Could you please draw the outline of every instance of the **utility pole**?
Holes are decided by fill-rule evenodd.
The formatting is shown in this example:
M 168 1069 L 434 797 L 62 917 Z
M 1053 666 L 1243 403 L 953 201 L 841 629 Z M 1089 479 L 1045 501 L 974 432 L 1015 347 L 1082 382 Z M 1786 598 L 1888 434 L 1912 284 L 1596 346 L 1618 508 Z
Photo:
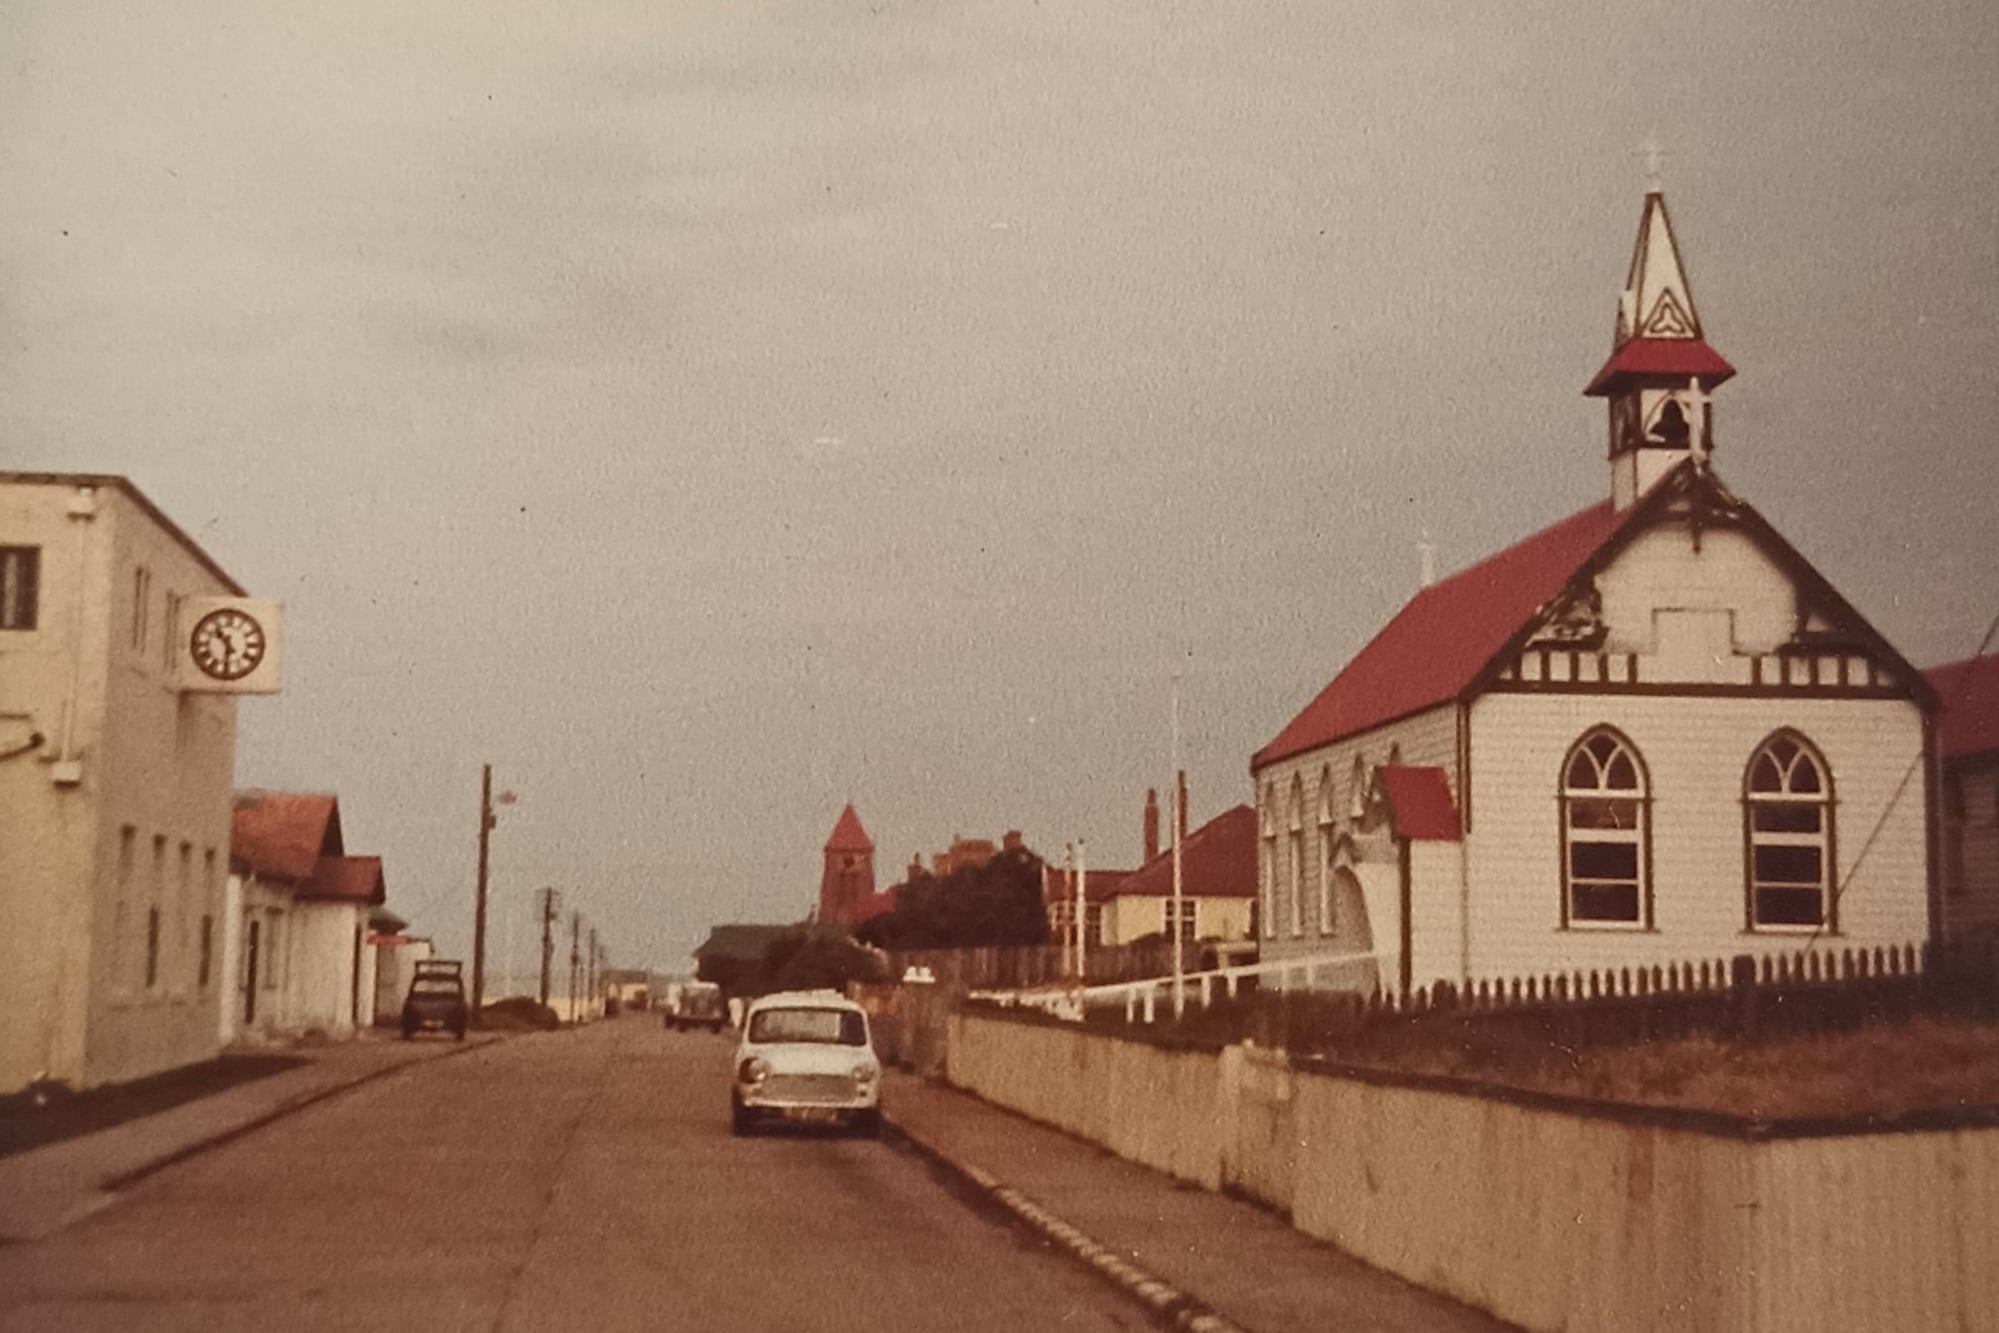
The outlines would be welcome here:
M 580 954 L 581 915 L 579 910 L 571 910 L 571 937 L 569 983 L 568 991 L 569 999 L 569 1014 L 572 1025 L 579 1021 L 577 1015 L 577 994 Z
M 1170 927 L 1172 934 L 1173 1010 L 1176 1021 L 1184 1015 L 1185 971 L 1182 916 L 1184 911 L 1183 857 L 1183 832 L 1186 820 L 1184 770 L 1180 765 L 1180 713 L 1179 678 L 1176 672 L 1173 680 L 1172 703 L 1172 756 L 1175 772 L 1172 835 L 1172 869 Z
M 481 1026 L 483 1005 L 489 858 L 489 836 L 497 821 L 494 809 L 495 804 L 511 804 L 516 799 L 511 791 L 503 791 L 496 797 L 492 790 L 492 769 L 490 764 L 482 764 L 476 887 L 475 927 L 473 951 L 471 1021 L 473 1026 Z
M 557 914 L 558 892 L 551 886 L 541 889 L 541 944 L 539 990 L 539 1003 L 546 1007 L 550 997 L 551 966 L 553 950 L 553 929 Z
M 491 764 L 483 764 L 482 772 L 477 862 L 475 925 L 471 1011 L 473 1027 L 482 1025 L 489 856 L 489 834 L 495 823 L 492 807 Z
M 594 1013 L 600 998 L 599 949 L 597 928 L 592 927 L 589 932 L 587 1007 Z
M 1087 917 L 1087 871 L 1085 861 L 1085 842 L 1079 838 L 1075 844 L 1077 872 L 1074 925 L 1076 944 L 1076 962 L 1079 988 L 1087 986 L 1085 924 Z

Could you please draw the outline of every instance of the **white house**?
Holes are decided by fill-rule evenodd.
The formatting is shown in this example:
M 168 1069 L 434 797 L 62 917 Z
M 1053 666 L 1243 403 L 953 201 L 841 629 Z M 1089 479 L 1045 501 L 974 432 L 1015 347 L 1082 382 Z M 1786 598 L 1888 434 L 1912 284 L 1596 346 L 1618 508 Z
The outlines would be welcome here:
M 0 472 L 0 921 L 0 1094 L 46 1079 L 78 1087 L 123 1081 L 215 1056 L 218 926 L 228 849 L 237 701 L 188 678 L 183 661 L 197 599 L 240 597 L 243 589 L 127 480 L 116 476 Z
M 221 1004 L 220 1027 L 224 1041 L 263 1040 L 313 1033 L 346 1037 L 373 1022 L 378 945 L 371 937 L 370 914 L 386 900 L 380 858 L 347 855 L 335 796 L 243 789 L 234 797 L 223 949 L 224 972 L 236 982 Z
M 1725 487 L 1710 465 L 1716 435 L 1709 394 L 1735 372 L 1705 341 L 1661 194 L 1648 192 L 1610 358 L 1585 391 L 1609 404 L 1609 497 L 1421 592 L 1252 759 L 1259 837 L 1260 948 L 1265 961 L 1301 960 L 1279 984 L 1395 989 L 1797 950 L 1920 943 L 1934 931 L 1928 818 L 1935 696 L 1923 679 L 1761 515 Z M 1367 954 L 1371 961 L 1306 967 L 1305 958 Z

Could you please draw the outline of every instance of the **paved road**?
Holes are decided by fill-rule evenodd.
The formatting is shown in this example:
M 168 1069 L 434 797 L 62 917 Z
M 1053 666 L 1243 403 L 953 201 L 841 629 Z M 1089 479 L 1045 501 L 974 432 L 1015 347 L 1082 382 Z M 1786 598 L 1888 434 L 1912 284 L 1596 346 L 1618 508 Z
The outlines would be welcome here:
M 551 1037 L 526 1037 L 397 1071 L 142 1181 L 111 1208 L 45 1239 L 0 1247 L 0 1329 L 455 1329 L 920 1330 L 1142 1329 L 1149 1324 L 1128 1300 L 1066 1259 L 958 1195 L 917 1156 L 885 1145 L 806 1132 L 731 1139 L 726 1120 L 727 1038 L 671 1034 L 633 1018 Z

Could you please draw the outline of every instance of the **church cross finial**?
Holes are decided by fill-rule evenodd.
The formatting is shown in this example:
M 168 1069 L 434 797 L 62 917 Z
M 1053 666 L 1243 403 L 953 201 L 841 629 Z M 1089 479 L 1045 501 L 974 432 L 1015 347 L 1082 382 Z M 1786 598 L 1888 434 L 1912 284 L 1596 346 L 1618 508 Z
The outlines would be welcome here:
M 1667 151 L 1655 135 L 1650 137 L 1636 150 L 1643 162 L 1647 194 L 1657 194 L 1663 192 L 1663 169 Z

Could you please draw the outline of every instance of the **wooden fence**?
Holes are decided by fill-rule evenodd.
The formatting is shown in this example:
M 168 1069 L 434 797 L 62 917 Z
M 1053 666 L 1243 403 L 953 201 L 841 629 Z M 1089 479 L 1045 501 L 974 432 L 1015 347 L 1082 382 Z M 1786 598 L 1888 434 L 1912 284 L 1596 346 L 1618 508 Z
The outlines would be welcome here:
M 1332 1048 L 1351 1050 L 1447 1042 L 1469 1046 L 1492 1040 L 1529 1040 L 1569 1049 L 1703 1035 L 1751 1041 L 1849 1031 L 1874 1021 L 1922 1016 L 1999 1018 L 1999 946 L 1981 941 L 1953 945 L 1831 950 L 1693 961 L 1669 966 L 1558 974 L 1457 987 L 1443 982 L 1404 997 L 1378 994 L 1370 997 L 1311 991 L 1265 992 L 1245 1006 L 1246 1035 L 1293 1051 Z

